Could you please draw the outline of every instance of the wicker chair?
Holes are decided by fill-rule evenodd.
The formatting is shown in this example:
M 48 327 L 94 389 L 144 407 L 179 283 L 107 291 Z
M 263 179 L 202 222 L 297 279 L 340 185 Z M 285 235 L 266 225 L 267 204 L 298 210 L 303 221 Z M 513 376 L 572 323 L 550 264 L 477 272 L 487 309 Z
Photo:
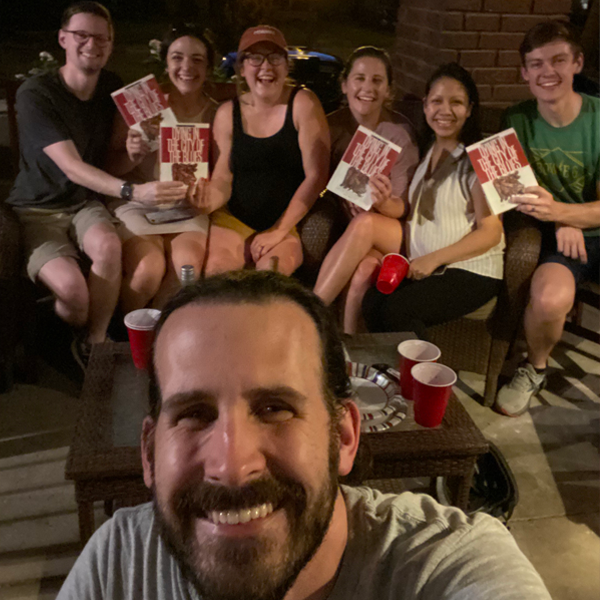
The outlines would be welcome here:
M 332 193 L 326 193 L 323 197 L 319 198 L 306 216 L 298 225 L 298 230 L 302 244 L 303 252 L 303 263 L 295 273 L 295 277 L 302 283 L 312 289 L 316 281 L 320 267 L 328 251 L 342 234 L 347 223 L 347 219 L 342 212 L 339 201 Z
M 21 303 L 22 279 L 21 275 L 22 259 L 22 243 L 20 227 L 14 212 L 0 200 L 0 392 L 7 391 L 12 387 L 13 379 L 15 349 L 19 335 L 21 320 Z
M 464 317 L 428 329 L 428 338 L 441 349 L 443 362 L 455 370 L 465 370 L 487 375 L 484 396 L 484 406 L 491 406 L 495 398 L 499 375 L 509 350 L 519 331 L 528 296 L 530 281 L 538 262 L 541 238 L 541 233 L 534 219 L 512 210 L 504 215 L 504 226 L 506 241 L 504 276 L 501 290 L 491 314 L 486 318 L 481 318 L 481 309 Z

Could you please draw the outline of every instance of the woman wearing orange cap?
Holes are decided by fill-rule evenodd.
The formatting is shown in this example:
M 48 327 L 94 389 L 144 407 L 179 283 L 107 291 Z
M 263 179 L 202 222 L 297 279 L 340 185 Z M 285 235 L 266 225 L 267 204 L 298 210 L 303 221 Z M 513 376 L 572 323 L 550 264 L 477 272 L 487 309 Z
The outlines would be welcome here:
M 254 265 L 258 269 L 268 269 L 272 258 L 277 258 L 279 271 L 289 275 L 302 263 L 302 248 L 295 226 L 309 210 L 326 184 L 329 170 L 329 130 L 321 104 L 311 91 L 288 85 L 287 45 L 283 34 L 273 26 L 258 26 L 247 30 L 242 36 L 238 50 L 237 67 L 249 90 L 220 107 L 214 120 L 215 168 L 202 204 L 211 217 L 206 273 L 210 274 Z

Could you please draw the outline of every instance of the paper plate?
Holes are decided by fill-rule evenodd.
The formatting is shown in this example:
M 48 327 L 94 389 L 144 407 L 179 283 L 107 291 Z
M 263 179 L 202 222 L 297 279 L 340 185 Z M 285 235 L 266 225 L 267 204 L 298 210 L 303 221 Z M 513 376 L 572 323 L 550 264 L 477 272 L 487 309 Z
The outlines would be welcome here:
M 354 398 L 361 414 L 361 431 L 366 432 L 383 431 L 400 423 L 406 416 L 406 404 L 399 394 L 398 388 L 395 382 L 385 374 L 369 366 L 358 363 L 348 362 L 348 370 L 354 394 Z

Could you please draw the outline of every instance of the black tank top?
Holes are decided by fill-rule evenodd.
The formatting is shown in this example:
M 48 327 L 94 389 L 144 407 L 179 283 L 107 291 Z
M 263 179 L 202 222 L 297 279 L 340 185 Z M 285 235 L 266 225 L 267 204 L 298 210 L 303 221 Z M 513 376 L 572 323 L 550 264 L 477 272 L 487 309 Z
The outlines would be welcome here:
M 293 101 L 299 88 L 294 88 L 290 94 L 283 127 L 275 134 L 266 138 L 258 138 L 250 136 L 243 131 L 241 112 L 238 98 L 233 99 L 233 134 L 231 156 L 231 168 L 233 176 L 232 192 L 227 208 L 236 218 L 257 231 L 263 231 L 273 226 L 284 212 L 297 189 L 305 177 L 303 168 L 301 151 L 298 142 L 298 133 L 293 122 Z

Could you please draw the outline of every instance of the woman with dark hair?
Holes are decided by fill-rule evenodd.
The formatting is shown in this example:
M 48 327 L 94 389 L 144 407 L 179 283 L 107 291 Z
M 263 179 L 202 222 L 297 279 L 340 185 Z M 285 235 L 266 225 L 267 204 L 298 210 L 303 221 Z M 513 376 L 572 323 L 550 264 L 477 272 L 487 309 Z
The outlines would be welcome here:
M 401 115 L 388 109 L 385 105 L 391 96 L 392 64 L 386 51 L 370 46 L 355 49 L 342 71 L 342 89 L 349 105 L 327 116 L 332 140 L 331 171 L 336 168 L 359 124 L 400 146 L 402 150 L 389 176 L 378 174 L 370 178 L 370 190 L 374 203 L 370 210 L 366 211 L 349 202 L 342 202 L 350 221 L 344 233 L 327 255 L 321 267 L 314 291 L 327 304 L 331 304 L 349 282 L 344 307 L 343 326 L 346 333 L 356 333 L 362 299 L 384 254 L 399 252 L 402 240 L 402 228 L 399 218 L 406 213 L 408 185 L 418 162 L 418 150 L 408 121 Z
M 194 267 L 196 278 L 202 271 L 206 249 L 208 224 L 204 215 L 176 223 L 153 226 L 169 232 L 150 235 L 140 235 L 133 232 L 123 223 L 118 227 L 123 243 L 123 281 L 121 291 L 121 308 L 125 312 L 146 306 L 154 298 L 153 305 L 160 307 L 180 286 L 179 278 L 182 266 L 190 264 Z M 178 123 L 212 123 L 218 104 L 204 92 L 203 85 L 213 66 L 214 52 L 209 42 L 204 35 L 195 25 L 183 24 L 169 29 L 161 43 L 160 56 L 165 63 L 167 80 L 162 87 Z M 150 152 L 140 133 L 132 129 L 127 130 L 124 122 L 120 118 L 112 141 L 116 149 L 113 159 L 121 175 L 127 173 L 128 180 L 135 184 L 159 179 L 159 168 L 158 151 Z M 128 212 L 132 211 L 140 213 L 156 210 L 155 206 L 142 207 L 137 203 L 116 201 L 110 205 L 116 216 L 126 221 Z
M 406 226 L 408 257 L 411 261 L 407 277 L 391 295 L 385 295 L 372 288 L 367 291 L 363 303 L 363 316 L 370 332 L 413 331 L 420 337 L 425 337 L 427 327 L 454 319 L 476 310 L 497 295 L 503 275 L 503 231 L 500 219 L 490 212 L 482 189 L 471 166 L 465 147 L 480 138 L 477 118 L 479 101 L 477 89 L 469 73 L 456 63 L 440 66 L 427 83 L 424 110 L 430 145 L 411 182 L 409 193 L 410 211 Z

